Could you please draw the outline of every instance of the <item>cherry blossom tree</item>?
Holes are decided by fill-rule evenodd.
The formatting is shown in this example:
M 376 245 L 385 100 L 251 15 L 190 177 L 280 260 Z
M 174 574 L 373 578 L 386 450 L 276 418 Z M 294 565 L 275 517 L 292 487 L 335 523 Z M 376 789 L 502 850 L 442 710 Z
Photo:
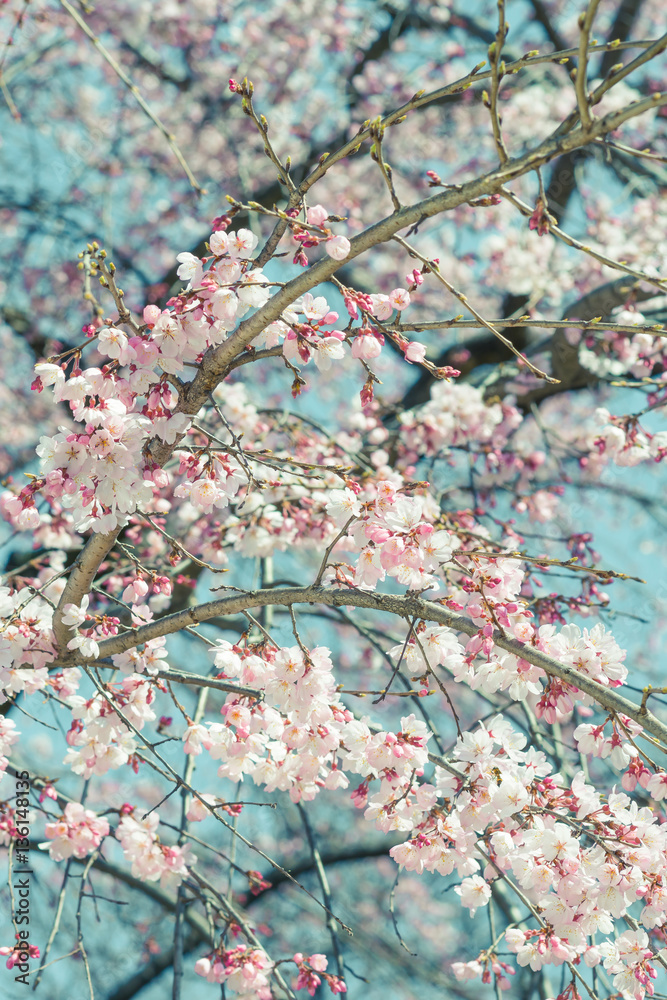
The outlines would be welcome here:
M 7 163 L 34 146 L 31 171 L 6 173 L 4 249 L 21 281 L 7 280 L 2 327 L 8 371 L 2 414 L 6 567 L 0 594 L 0 824 L 8 859 L 6 981 L 59 995 L 122 998 L 208 993 L 243 1000 L 312 996 L 520 995 L 569 1000 L 660 995 L 667 966 L 667 731 L 659 672 L 626 654 L 627 621 L 611 596 L 635 578 L 600 561 L 594 536 L 602 514 L 574 503 L 577 488 L 636 499 L 635 482 L 659 477 L 667 450 L 667 334 L 665 330 L 665 62 L 659 3 L 505 3 L 464 12 L 442 2 L 392 3 L 121 4 L 93 10 L 66 1 L 5 6 L 0 79 L 8 120 Z

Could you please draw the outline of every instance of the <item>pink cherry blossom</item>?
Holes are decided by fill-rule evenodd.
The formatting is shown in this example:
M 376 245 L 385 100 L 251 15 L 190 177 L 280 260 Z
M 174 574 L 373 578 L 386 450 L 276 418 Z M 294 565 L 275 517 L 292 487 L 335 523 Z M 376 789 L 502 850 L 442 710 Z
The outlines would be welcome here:
M 97 816 L 93 811 L 86 809 L 78 803 L 69 803 L 65 807 L 64 813 L 60 820 L 47 823 L 45 829 L 46 835 L 50 842 L 48 845 L 50 857 L 57 862 L 72 856 L 82 858 L 93 852 L 100 844 L 102 839 L 109 834 L 109 824 L 106 818 Z
M 408 362 L 415 363 L 420 363 L 425 360 L 426 352 L 426 348 L 420 342 L 410 342 L 405 349 L 405 357 Z
M 343 236 L 332 236 L 326 241 L 325 248 L 328 255 L 334 259 L 341 261 L 346 259 L 350 253 L 351 247 L 349 240 Z

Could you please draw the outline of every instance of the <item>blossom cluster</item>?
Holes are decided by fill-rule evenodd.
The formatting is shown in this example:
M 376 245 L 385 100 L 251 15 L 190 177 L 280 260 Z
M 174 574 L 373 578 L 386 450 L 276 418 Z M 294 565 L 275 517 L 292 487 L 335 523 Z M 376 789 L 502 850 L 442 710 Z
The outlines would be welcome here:
M 154 810 L 141 819 L 135 819 L 129 810 L 124 812 L 114 834 L 120 842 L 126 859 L 131 862 L 131 868 L 133 876 L 149 881 L 160 881 L 164 887 L 170 888 L 178 884 L 187 874 L 187 866 L 193 864 L 196 860 L 188 845 L 182 846 L 175 845 L 171 846 L 161 843 L 158 834 L 160 819 L 158 812 Z
M 242 944 L 230 949 L 222 947 L 197 960 L 194 971 L 208 982 L 222 984 L 236 1000 L 271 1000 L 270 977 L 276 966 L 261 948 L 251 948 Z M 305 956 L 301 953 L 296 953 L 291 961 L 297 965 L 298 975 L 293 988 L 297 990 L 305 989 L 312 997 L 324 978 L 333 994 L 337 995 L 347 991 L 346 983 L 340 978 L 327 972 L 328 960 L 324 954 Z
M 13 946 L 4 946 L 0 947 L 0 955 L 7 955 L 6 968 L 10 970 L 15 966 L 24 963 L 26 954 L 31 959 L 38 959 L 41 953 L 39 947 L 35 945 L 25 944 L 17 933 L 17 944 Z
M 43 436 L 37 449 L 41 475 L 17 494 L 7 491 L 0 499 L 0 510 L 21 530 L 37 530 L 43 524 L 35 504 L 40 495 L 48 499 L 57 512 L 64 512 L 71 530 L 107 532 L 125 523 L 135 510 L 150 507 L 155 493 L 169 484 L 169 475 L 151 463 L 145 446 L 151 438 L 173 445 L 189 430 L 190 418 L 177 410 L 177 395 L 169 380 L 198 360 L 209 347 L 219 346 L 249 309 L 263 307 L 270 295 L 270 284 L 250 259 L 258 240 L 248 229 L 228 234 L 223 227 L 209 237 L 210 257 L 202 259 L 188 253 L 179 254 L 178 274 L 188 287 L 163 310 L 151 305 L 144 308 L 142 325 L 129 336 L 119 327 L 94 324 L 87 328 L 99 353 L 109 360 L 101 367 L 81 368 L 76 354 L 68 375 L 68 361 L 38 363 L 34 388 L 53 387 L 53 402 L 69 405 L 74 427 L 62 426 L 56 435 Z M 282 317 L 267 325 L 255 344 L 273 347 L 282 341 L 285 358 L 306 363 L 312 358 L 321 371 L 345 356 L 344 344 L 351 336 L 354 358 L 375 357 L 384 339 L 377 331 L 361 326 L 352 336 L 333 328 L 339 315 L 329 307 L 325 297 L 306 293 L 283 311 Z M 187 481 L 176 487 L 175 498 L 189 497 L 204 513 L 225 505 L 242 481 L 238 464 L 227 455 L 211 463 L 187 464 Z M 411 297 L 405 289 L 395 288 L 391 293 L 345 299 L 350 316 L 358 316 L 360 300 L 369 316 L 385 319 L 408 306 Z M 405 354 L 408 361 L 423 361 L 425 350 L 417 343 L 407 345 Z M 326 246 L 334 257 L 347 242 L 344 237 L 331 237 Z M 327 210 L 314 206 L 318 216 Z
M 52 860 L 59 861 L 72 857 L 82 858 L 92 853 L 109 833 L 109 822 L 103 817 L 97 816 L 93 810 L 85 809 L 82 804 L 69 802 L 65 807 L 64 813 L 59 819 L 46 823 L 45 834 L 49 841 L 49 854 Z
M 136 748 L 136 740 L 127 722 L 140 731 L 146 723 L 155 719 L 155 713 L 151 706 L 155 696 L 154 690 L 149 682 L 139 674 L 130 674 L 118 685 L 109 685 L 104 694 L 100 692 L 88 699 L 76 694 L 71 695 L 67 701 L 73 720 L 67 739 L 69 747 L 64 761 L 75 774 L 80 774 L 86 778 L 105 774 L 111 769 L 117 769 L 129 761 Z
M 341 978 L 326 972 L 328 961 L 325 955 L 320 953 L 305 956 L 301 953 L 295 953 L 293 958 L 298 970 L 298 975 L 295 985 L 295 990 L 306 989 L 310 996 L 314 996 L 324 977 L 331 991 L 335 995 L 347 992 L 347 986 Z
M 250 948 L 242 944 L 232 949 L 220 949 L 196 961 L 194 968 L 196 973 L 205 978 L 207 982 L 222 984 L 233 993 L 235 1000 L 271 1000 L 272 994 L 269 977 L 275 965 L 261 948 Z
M 667 338 L 643 331 L 630 335 L 613 331 L 604 331 L 603 324 L 599 323 L 602 330 L 582 335 L 579 331 L 568 330 L 568 338 L 571 343 L 579 343 L 579 358 L 582 365 L 601 377 L 612 375 L 616 376 L 629 373 L 638 379 L 650 375 L 656 364 L 663 364 L 667 345 Z M 638 311 L 625 308 L 613 315 L 614 324 L 629 326 L 638 326 L 649 321 Z
M 667 431 L 650 432 L 644 430 L 635 418 L 611 417 L 607 409 L 600 407 L 595 414 L 598 429 L 587 436 L 591 452 L 591 460 L 594 465 L 611 460 L 614 464 L 624 467 L 633 467 L 643 462 L 661 462 L 667 455 Z
M 485 402 L 482 390 L 463 383 L 436 382 L 432 389 L 430 401 L 416 410 L 400 413 L 400 436 L 404 451 L 403 460 L 412 464 L 422 456 L 441 455 L 449 449 L 474 446 L 476 452 L 486 451 L 486 444 L 499 451 L 505 446 L 512 432 L 521 424 L 521 413 L 509 402 L 495 402 L 489 405 Z
M 353 582 L 362 588 L 373 589 L 388 575 L 411 589 L 422 589 L 435 581 L 433 572 L 449 560 L 459 541 L 448 530 L 437 530 L 423 517 L 424 501 L 421 497 L 401 495 L 392 482 L 379 480 L 374 487 L 374 499 L 363 504 L 361 496 L 350 488 L 332 491 L 325 510 L 337 527 L 349 527 L 343 546 L 358 550 L 359 554 Z
M 292 799 L 311 798 L 320 788 L 347 787 L 350 774 L 359 774 L 363 782 L 351 793 L 354 804 L 384 832 L 401 831 L 409 838 L 389 852 L 398 864 L 417 873 L 428 870 L 448 875 L 456 871 L 463 882 L 456 889 L 462 903 L 472 911 L 489 903 L 492 881 L 506 870 L 539 911 L 549 929 L 542 940 L 528 936 L 518 964 L 550 964 L 592 958 L 587 939 L 593 930 L 605 936 L 613 933 L 614 922 L 638 898 L 645 904 L 640 919 L 649 928 L 662 921 L 662 900 L 667 897 L 666 836 L 653 812 L 614 792 L 606 804 L 580 772 L 565 782 L 540 750 L 525 749 L 526 737 L 500 716 L 459 738 L 449 764 L 438 763 L 432 780 L 425 780 L 430 729 L 413 715 L 403 718 L 398 732 L 379 731 L 338 708 L 339 698 L 327 683 L 331 662 L 326 650 L 305 651 L 298 647 L 243 650 L 221 641 L 213 656 L 223 675 L 263 689 L 264 703 L 230 694 L 223 708 L 224 724 L 190 725 L 184 733 L 186 753 L 201 753 L 203 749 L 222 762 L 220 774 L 240 780 L 246 773 L 265 788 L 289 790 Z M 622 683 L 624 672 L 621 653 L 601 628 L 583 633 L 571 629 L 545 635 L 554 651 L 562 644 L 564 659 L 575 659 L 580 670 L 609 684 Z M 465 652 L 452 631 L 435 627 L 418 630 L 419 641 L 401 647 L 408 669 L 443 666 L 461 677 Z M 640 728 L 623 717 L 629 740 Z M 608 856 L 598 845 L 613 841 L 615 854 Z M 488 846 L 488 855 L 479 850 L 480 836 Z
M 318 647 L 306 653 L 298 647 L 265 648 L 261 655 L 220 640 L 212 650 L 216 666 L 224 677 L 237 678 L 243 686 L 261 687 L 264 693 L 262 702 L 230 693 L 222 709 L 225 723 L 193 724 L 187 727 L 183 735 L 185 753 L 200 754 L 205 748 L 213 759 L 220 760 L 219 775 L 238 781 L 246 774 L 269 791 L 288 791 L 293 801 L 310 800 L 324 787 L 331 789 L 348 786 L 348 778 L 337 768 L 336 753 L 340 746 L 344 724 L 352 715 L 342 704 L 332 673 L 333 666 L 328 649 Z
M 0 633 L 0 705 L 21 692 L 31 694 L 44 688 L 48 681 L 47 665 L 55 655 L 51 629 L 53 608 L 45 599 L 35 598 L 31 588 L 19 588 L 12 593 L 8 587 L 1 587 L 0 592 L 0 617 L 3 621 L 3 627 Z
M 126 522 L 129 514 L 151 502 L 154 491 L 167 483 L 164 474 L 145 460 L 144 447 L 150 436 L 172 444 L 189 428 L 189 418 L 175 410 L 178 397 L 167 380 L 201 355 L 206 348 L 222 342 L 239 317 L 252 308 L 264 304 L 270 293 L 260 270 L 249 269 L 248 260 L 257 238 L 243 229 L 232 238 L 218 232 L 210 236 L 216 259 L 204 276 L 202 261 L 187 254 L 180 254 L 179 277 L 189 279 L 189 295 L 178 299 L 174 308 L 145 307 L 141 331 L 129 337 L 118 327 L 103 326 L 96 330 L 96 348 L 110 360 L 101 368 L 81 369 L 76 360 L 68 377 L 65 364 L 45 363 L 36 365 L 35 389 L 53 386 L 53 401 L 68 403 L 75 423 L 84 426 L 78 431 L 63 427 L 57 435 L 42 438 L 37 450 L 42 477 L 16 495 L 4 494 L 2 511 L 22 529 L 37 528 L 40 523 L 34 500 L 38 491 L 69 513 L 75 530 L 108 531 Z
M 473 912 L 490 901 L 492 881 L 507 872 L 538 914 L 543 931 L 507 930 L 505 937 L 519 964 L 538 970 L 545 965 L 584 960 L 592 966 L 608 955 L 622 964 L 612 970 L 624 976 L 621 939 L 613 941 L 614 924 L 639 900 L 644 904 L 638 919 L 647 929 L 663 924 L 667 894 L 667 832 L 652 810 L 630 800 L 626 794 L 613 792 L 605 802 L 579 771 L 570 782 L 554 772 L 543 752 L 525 748 L 526 739 L 500 716 L 459 738 L 453 754 L 458 773 L 439 772 L 430 791 L 432 802 L 415 825 L 410 839 L 389 852 L 407 870 L 449 873 L 456 870 L 463 880 L 456 890 L 463 904 Z M 642 943 L 642 976 L 623 980 L 622 989 L 637 997 L 642 997 L 655 959 L 643 930 L 636 937 Z M 482 961 L 457 970 L 462 979 L 482 973 Z M 604 938 L 595 948 L 588 943 L 591 933 Z

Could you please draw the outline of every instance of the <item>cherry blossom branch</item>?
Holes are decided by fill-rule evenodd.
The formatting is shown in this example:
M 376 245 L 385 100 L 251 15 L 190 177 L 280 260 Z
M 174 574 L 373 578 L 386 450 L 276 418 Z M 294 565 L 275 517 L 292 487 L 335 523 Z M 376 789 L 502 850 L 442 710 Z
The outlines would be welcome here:
M 438 281 L 445 286 L 450 293 L 455 296 L 478 321 L 481 325 L 487 329 L 496 337 L 535 375 L 549 383 L 558 384 L 560 380 L 553 378 L 532 364 L 525 355 L 516 348 L 512 341 L 507 338 L 495 327 L 482 317 L 480 313 L 471 305 L 466 295 L 460 291 L 454 286 L 441 274 L 439 265 L 425 257 L 400 236 L 393 236 L 394 240 L 406 249 L 410 256 L 422 261 L 435 276 Z
M 534 918 L 543 929 L 548 927 L 538 911 L 525 894 L 516 884 L 480 846 L 476 843 L 476 850 L 483 857 L 487 863 L 493 867 L 503 881 L 528 909 Z M 578 978 L 588 993 L 591 1000 L 599 1000 L 596 994 L 591 988 L 572 963 L 567 960 L 566 964 L 570 970 L 574 978 Z
M 263 699 L 263 692 L 258 689 L 235 684 L 221 679 L 177 670 L 159 670 L 155 676 L 165 680 L 195 687 L 215 689 L 259 700 Z M 106 664 L 98 664 L 98 666 L 106 666 Z
M 429 92 L 420 91 L 407 102 L 382 118 L 382 125 L 386 127 L 399 124 L 408 113 L 448 97 L 452 97 L 464 92 L 475 84 L 492 78 L 491 70 L 482 71 L 483 62 L 473 68 L 471 72 L 453 83 Z M 299 187 L 299 193 L 304 194 L 335 164 L 358 150 L 362 142 L 370 138 L 370 123 L 364 123 L 355 136 L 334 152 L 321 157 L 318 165 L 304 180 Z M 515 74 L 526 68 L 547 63 L 560 63 L 578 54 L 579 48 L 570 48 L 547 54 L 533 52 L 505 65 L 506 75 Z M 632 48 L 641 48 L 654 53 L 655 46 L 662 40 L 645 39 L 618 44 L 608 43 L 588 47 L 588 52 L 602 52 Z
M 259 350 L 252 350 L 246 354 L 242 354 L 229 365 L 230 372 L 241 366 L 269 357 L 283 356 L 283 350 L 282 345 L 276 347 Z M 258 258 L 257 267 L 261 266 Z
M 122 720 L 128 729 L 163 766 L 162 768 L 156 765 L 145 755 L 137 754 L 142 759 L 160 773 L 167 780 L 172 782 L 175 786 L 170 795 L 179 788 L 188 792 L 193 798 L 197 799 L 216 820 L 232 832 L 233 836 L 237 838 L 253 851 L 257 853 L 274 868 L 284 873 L 287 879 L 291 881 L 322 908 L 327 909 L 308 889 L 268 855 L 239 832 L 234 825 L 227 823 L 190 783 L 183 778 L 161 755 L 156 748 L 131 721 L 87 664 L 82 667 L 101 696 Z M 350 934 L 350 928 L 341 920 L 332 913 L 333 918 Z M 170 796 L 164 796 L 163 800 Z
M 131 635 L 121 635 L 99 642 L 100 657 L 124 652 L 140 643 L 182 630 L 185 626 L 197 624 L 223 614 L 239 613 L 247 608 L 270 605 L 321 604 L 337 607 L 353 606 L 392 613 L 408 621 L 412 618 L 435 622 L 472 637 L 479 634 L 479 627 L 469 619 L 449 611 L 437 603 L 410 595 L 397 596 L 352 589 L 339 589 L 312 586 L 301 588 L 279 588 L 242 593 L 200 605 L 157 620 L 139 628 Z M 548 675 L 557 677 L 588 695 L 606 709 L 627 715 L 667 746 L 667 727 L 644 706 L 644 710 L 612 689 L 606 687 L 566 664 L 561 663 L 538 649 L 502 634 L 496 629 L 492 637 L 496 646 L 541 668 Z M 60 665 L 91 662 L 75 656 L 59 660 Z
M 348 262 L 377 244 L 388 241 L 401 230 L 456 207 L 482 195 L 498 192 L 509 181 L 547 162 L 563 152 L 578 148 L 616 129 L 626 121 L 652 108 L 667 106 L 667 95 L 653 95 L 594 121 L 589 130 L 574 129 L 565 135 L 547 139 L 531 151 L 511 160 L 482 177 L 445 191 L 403 209 L 373 225 L 352 239 Z M 252 316 L 241 322 L 232 336 L 220 346 L 207 352 L 194 379 L 182 388 L 176 410 L 194 416 L 212 391 L 229 370 L 229 366 L 242 350 L 246 348 L 269 323 L 281 317 L 282 311 L 298 297 L 333 275 L 343 262 L 328 258 L 320 261 L 289 282 Z M 85 546 L 77 561 L 60 600 L 54 619 L 54 630 L 59 647 L 65 646 L 70 632 L 62 626 L 62 609 L 66 603 L 79 604 L 89 590 L 98 566 L 111 549 L 120 529 L 110 533 L 94 535 Z M 171 455 L 178 442 L 172 444 L 155 443 L 151 453 L 158 464 L 163 465 Z
M 418 109 L 433 102 L 455 97 L 479 81 L 490 80 L 490 71 L 480 72 L 482 62 L 470 73 L 454 83 L 429 93 L 419 92 L 411 100 L 382 119 L 383 126 L 398 124 L 410 110 Z M 299 197 L 303 196 L 331 167 L 359 149 L 362 142 L 370 138 L 369 122 L 365 122 L 354 138 L 345 142 L 345 134 L 332 137 L 328 145 L 333 146 L 336 152 L 322 154 L 316 167 L 306 176 L 297 190 Z M 556 46 L 557 51 L 543 54 L 532 52 L 506 65 L 506 75 L 516 74 L 526 68 L 552 63 L 565 63 L 573 56 L 577 55 L 578 49 Z M 615 40 L 589 47 L 589 52 L 602 53 L 618 52 L 636 48 L 648 50 L 657 44 L 653 38 L 619 42 Z M 285 222 L 280 220 L 256 262 L 256 266 L 262 267 L 270 258 L 285 230 Z M 263 188 L 257 197 L 266 204 L 273 204 L 281 193 L 279 184 L 273 183 Z M 161 280 L 170 289 L 176 280 L 176 265 Z M 313 159 L 312 149 L 300 166 L 301 171 L 307 170 Z M 205 252 L 205 242 L 201 241 L 192 252 L 200 256 Z M 290 195 L 290 207 L 296 207 L 296 203 L 292 204 Z
M 444 191 L 392 214 L 352 239 L 350 252 L 344 262 L 324 258 L 290 281 L 252 316 L 241 322 L 230 338 L 217 348 L 209 350 L 204 357 L 199 374 L 184 389 L 177 411 L 195 415 L 206 397 L 226 374 L 230 363 L 271 322 L 280 318 L 282 311 L 298 297 L 329 278 L 343 265 L 375 246 L 391 239 L 402 229 L 408 228 L 484 195 L 498 192 L 507 181 L 523 175 L 566 151 L 586 145 L 593 139 L 615 130 L 626 121 L 652 108 L 667 106 L 667 95 L 660 94 L 644 99 L 595 121 L 588 132 L 578 129 L 561 137 L 547 139 L 534 149 L 477 179 Z M 162 453 L 158 446 L 156 456 Z
M 136 513 L 150 524 L 151 528 L 167 540 L 175 550 L 179 551 L 185 558 L 200 568 L 206 569 L 215 574 L 223 573 L 227 571 L 226 569 L 214 566 L 190 553 L 188 549 L 174 537 L 157 524 L 149 514 L 141 509 L 137 508 Z
M 472 181 L 440 193 L 399 211 L 373 225 L 351 240 L 351 249 L 345 261 L 350 261 L 380 243 L 388 241 L 401 230 L 419 223 L 478 197 L 498 191 L 506 182 L 540 166 L 561 153 L 587 144 L 594 139 L 616 129 L 624 122 L 652 108 L 667 105 L 667 95 L 654 95 L 595 121 L 588 132 L 578 129 L 560 137 L 547 139 L 533 150 Z M 205 354 L 199 371 L 192 381 L 183 387 L 175 411 L 195 416 L 210 393 L 229 372 L 231 363 L 272 321 L 280 318 L 282 311 L 298 297 L 329 278 L 342 266 L 343 262 L 326 257 L 290 281 L 253 315 L 241 322 L 230 338 L 217 348 L 210 348 Z M 162 466 L 177 445 L 155 442 L 152 451 L 153 459 Z
M 460 554 L 466 557 L 478 556 L 494 559 L 516 559 L 534 564 L 540 568 L 545 568 L 549 566 L 556 566 L 577 572 L 596 576 L 604 580 L 608 580 L 612 578 L 635 581 L 643 584 L 647 582 L 641 578 L 633 576 L 616 571 L 599 569 L 578 563 L 576 556 L 569 560 L 563 561 L 546 557 L 534 557 L 518 551 L 512 552 L 498 551 L 466 550 Z
M 667 294 L 667 280 L 654 277 L 630 267 L 622 262 L 616 261 L 583 244 L 578 240 L 564 232 L 560 227 L 550 223 L 548 231 L 569 246 L 586 254 L 608 267 L 626 273 L 639 280 L 653 285 L 660 290 L 663 294 Z M 524 217 L 530 217 L 534 210 L 508 189 L 501 189 L 500 194 L 518 209 Z M 638 326 L 634 332 L 639 332 Z
M 185 777 L 181 777 L 175 769 L 157 752 L 155 744 L 151 744 L 128 718 L 122 710 L 113 700 L 91 670 L 84 666 L 86 672 L 103 698 L 111 705 L 128 728 L 140 741 L 164 766 L 165 770 L 154 764 L 150 764 L 166 779 L 173 782 L 175 786 L 170 795 L 179 788 L 198 800 L 216 820 L 231 831 L 233 835 L 249 848 L 258 854 L 271 865 L 273 869 L 299 888 L 319 906 L 343 929 L 352 935 L 351 929 L 322 903 L 300 882 L 287 870 L 239 832 L 234 825 L 227 823 L 217 811 L 215 807 L 206 802 Z M 201 876 L 190 869 L 191 874 L 199 881 L 203 881 Z M 136 754 L 147 763 L 152 763 L 143 754 Z M 234 918 L 245 928 L 243 921 L 239 918 Z M 153 809 L 168 797 L 167 794 Z

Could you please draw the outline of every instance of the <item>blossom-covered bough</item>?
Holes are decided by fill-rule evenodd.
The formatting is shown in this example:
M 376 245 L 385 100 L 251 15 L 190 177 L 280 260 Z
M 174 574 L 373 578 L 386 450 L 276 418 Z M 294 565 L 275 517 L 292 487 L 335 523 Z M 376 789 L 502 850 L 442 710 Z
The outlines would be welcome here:
M 665 328 L 645 321 L 635 304 L 667 295 L 667 281 L 653 265 L 616 257 L 567 234 L 551 212 L 540 169 L 557 160 L 602 147 L 661 158 L 631 145 L 639 121 L 663 119 L 667 102 L 650 75 L 667 39 L 594 43 L 595 0 L 580 15 L 575 48 L 502 59 L 507 28 L 502 0 L 488 64 L 363 123 L 340 147 L 324 153 L 299 183 L 255 104 L 253 84 L 230 79 L 229 90 L 255 128 L 284 194 L 270 205 L 229 197 L 201 253 L 179 252 L 179 289 L 165 302 L 128 309 L 116 268 L 97 241 L 79 254 L 85 299 L 92 311 L 82 342 L 37 362 L 32 389 L 52 400 L 55 425 L 36 446 L 39 466 L 24 486 L 13 480 L 0 498 L 1 512 L 17 533 L 31 533 L 37 555 L 7 576 L 0 592 L 0 753 L 7 786 L 27 769 L 19 731 L 55 716 L 54 759 L 32 778 L 33 797 L 7 794 L 0 822 L 7 841 L 20 835 L 28 808 L 42 831 L 30 845 L 65 867 L 53 928 L 34 978 L 47 967 L 68 892 L 77 895 L 74 954 L 83 960 L 91 995 L 96 975 L 83 917 L 98 874 L 143 894 L 173 916 L 172 950 L 155 974 L 173 965 L 173 995 L 178 997 L 185 966 L 239 1000 L 271 1000 L 321 988 L 355 995 L 349 936 L 364 932 L 339 914 L 311 817 L 316 807 L 361 810 L 398 871 L 439 876 L 469 914 L 488 907 L 490 935 L 473 958 L 446 947 L 447 983 L 464 997 L 469 979 L 508 989 L 517 969 L 565 971 L 554 996 L 643 998 L 667 967 L 666 725 L 649 688 L 630 690 L 624 651 L 601 619 L 610 597 L 602 587 L 624 574 L 599 567 L 584 530 L 542 545 L 510 519 L 508 502 L 539 525 L 556 517 L 562 487 L 547 480 L 563 460 L 536 447 L 537 402 L 612 374 L 647 380 L 648 412 L 665 404 Z M 541 297 L 523 302 L 528 315 L 493 318 L 425 235 L 431 219 L 513 209 L 525 228 L 577 251 L 606 277 L 558 319 L 529 314 Z M 496 162 L 443 179 L 435 170 L 422 171 L 436 192 L 417 198 L 389 166 L 393 138 L 419 114 L 477 92 Z M 663 460 L 667 435 L 602 408 L 566 442 L 592 480 L 604 466 Z M 511 101 L 501 102 L 503 80 L 572 63 L 571 99 L 543 140 L 522 135 Z M 468 324 L 502 344 L 510 356 L 478 384 L 465 379 L 466 352 L 433 361 L 419 334 Z M 265 907 L 261 925 L 251 910 L 287 882 L 328 931 L 330 954 L 306 953 Z M 300 871 L 288 854 L 278 862 L 251 809 L 268 804 L 297 811 L 311 859 Z M 353 152 L 363 155 L 386 205 L 368 225 L 347 224 L 342 195 Z M 411 408 L 375 397 L 388 351 L 431 378 L 430 398 Z M 346 402 L 354 385 L 357 405 L 289 410 L 306 386 L 337 386 Z M 539 596 L 537 576 L 555 569 L 580 583 L 580 593 Z M 628 54 L 593 83 L 586 68 L 597 52 Z M 511 336 L 527 322 L 552 332 L 547 348 Z M 9 969 L 19 962 L 18 944 L 5 942 Z M 388 257 L 385 274 L 366 265 L 376 254 Z M 444 301 L 466 315 L 441 318 Z M 311 890 L 300 881 L 304 870 L 317 873 Z

